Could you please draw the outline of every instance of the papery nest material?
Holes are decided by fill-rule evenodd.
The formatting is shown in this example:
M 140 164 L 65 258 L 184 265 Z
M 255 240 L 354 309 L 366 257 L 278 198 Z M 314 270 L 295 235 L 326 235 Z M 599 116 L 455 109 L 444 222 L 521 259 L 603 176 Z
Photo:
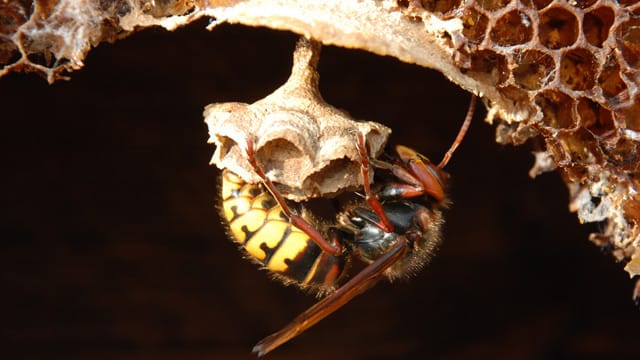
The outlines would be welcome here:
M 382 151 L 392 130 L 378 123 L 353 119 L 348 114 L 333 107 L 323 100 L 318 89 L 319 76 L 316 70 L 321 47 L 321 43 L 303 38 L 297 43 L 291 76 L 285 84 L 266 97 L 252 104 L 238 103 L 217 103 L 206 106 L 204 113 L 205 121 L 209 128 L 210 142 L 217 146 L 211 162 L 221 169 L 229 169 L 247 182 L 254 183 L 261 181 L 247 160 L 246 149 L 248 141 L 253 141 L 257 160 L 265 173 L 278 187 L 285 197 L 298 201 L 321 196 L 330 196 L 362 185 L 360 155 L 356 146 L 356 133 L 361 132 L 365 137 L 370 156 L 377 157 Z

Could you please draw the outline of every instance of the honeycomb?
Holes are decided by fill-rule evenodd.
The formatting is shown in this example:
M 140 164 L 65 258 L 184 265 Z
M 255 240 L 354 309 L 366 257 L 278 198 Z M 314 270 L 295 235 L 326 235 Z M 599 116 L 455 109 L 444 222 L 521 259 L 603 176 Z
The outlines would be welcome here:
M 577 212 L 582 222 L 606 222 L 606 229 L 600 234 L 592 234 L 591 240 L 605 248 L 614 247 L 613 253 L 618 259 L 627 263 L 626 270 L 632 275 L 639 275 L 640 253 L 637 224 L 640 220 L 640 197 L 637 193 L 640 182 L 639 164 L 640 96 L 638 92 L 640 53 L 640 5 L 637 1 L 579 0 L 527 0 L 427 1 L 419 2 L 397 1 L 405 12 L 416 19 L 425 11 L 445 21 L 461 16 L 463 41 L 455 46 L 455 63 L 463 73 L 481 82 L 492 84 L 503 99 L 518 104 L 534 104 L 534 114 L 525 121 L 517 123 L 499 115 L 489 119 L 498 121 L 497 142 L 519 144 L 532 137 L 541 137 L 545 143 L 544 156 L 537 156 L 532 176 L 556 168 L 560 171 L 571 193 L 570 209 Z
M 80 69 L 88 50 L 104 41 L 113 41 L 150 26 L 161 26 L 171 30 L 203 17 L 211 18 L 210 30 L 223 23 L 236 23 L 292 31 L 328 44 L 361 49 L 438 70 L 458 85 L 481 96 L 488 108 L 487 122 L 496 123 L 496 140 L 501 143 L 521 144 L 534 137 L 542 146 L 535 155 L 536 162 L 530 173 L 533 177 L 545 171 L 556 170 L 561 174 L 571 194 L 569 210 L 575 211 L 581 221 L 603 223 L 602 232 L 590 235 L 593 242 L 612 251 L 617 259 L 625 262 L 629 275 L 640 275 L 640 158 L 640 72 L 640 3 L 636 0 L 330 0 L 320 2 L 297 0 L 120 0 L 114 1 L 22 0 L 0 2 L 0 76 L 12 71 L 36 71 L 52 82 L 69 71 Z

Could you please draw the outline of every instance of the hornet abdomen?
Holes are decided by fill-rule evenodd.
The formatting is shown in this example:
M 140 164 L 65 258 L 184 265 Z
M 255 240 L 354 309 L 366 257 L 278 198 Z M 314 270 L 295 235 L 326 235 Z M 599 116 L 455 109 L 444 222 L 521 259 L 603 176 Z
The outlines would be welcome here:
M 260 184 L 245 183 L 241 178 L 226 169 L 221 175 L 221 214 L 227 226 L 230 237 L 243 248 L 250 259 L 269 271 L 278 279 L 286 283 L 293 283 L 303 288 L 322 293 L 331 292 L 345 269 L 345 256 L 325 253 L 306 233 L 291 224 L 281 207 L 269 192 Z M 313 219 L 306 218 L 310 223 Z

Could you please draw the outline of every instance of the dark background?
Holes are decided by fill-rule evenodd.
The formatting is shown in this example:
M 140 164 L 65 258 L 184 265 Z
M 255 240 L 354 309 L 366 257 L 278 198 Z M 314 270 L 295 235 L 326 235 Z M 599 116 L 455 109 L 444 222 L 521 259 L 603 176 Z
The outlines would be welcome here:
M 0 134 L 0 330 L 0 352 L 8 359 L 248 359 L 254 343 L 282 326 L 313 303 L 314 298 L 274 282 L 245 260 L 226 237 L 215 209 L 217 170 L 207 164 L 213 151 L 201 113 L 206 103 L 232 101 L 252 102 L 267 95 L 288 78 L 295 34 L 224 25 L 209 33 L 201 21 L 179 31 L 147 30 L 111 45 L 103 44 L 89 54 L 85 68 L 72 74 L 72 81 L 49 85 L 36 75 L 14 74 L 0 80 L 1 127 Z M 446 215 L 445 241 L 430 267 L 410 281 L 377 286 L 272 355 L 270 359 L 604 359 L 637 357 L 640 334 L 640 312 L 631 302 L 632 283 L 620 265 L 586 239 L 597 226 L 583 225 L 567 210 L 568 194 L 558 175 L 550 172 L 532 181 L 526 174 L 533 163 L 530 146 L 504 147 L 494 143 L 494 128 L 481 121 L 485 113 L 482 105 L 467 137 L 447 169 L 453 176 L 451 190 L 453 205 Z M 456 135 L 470 96 L 433 71 L 359 51 L 326 47 L 320 60 L 321 90 L 327 101 L 359 118 L 385 123 L 394 129 L 393 142 L 408 144 L 438 161 Z

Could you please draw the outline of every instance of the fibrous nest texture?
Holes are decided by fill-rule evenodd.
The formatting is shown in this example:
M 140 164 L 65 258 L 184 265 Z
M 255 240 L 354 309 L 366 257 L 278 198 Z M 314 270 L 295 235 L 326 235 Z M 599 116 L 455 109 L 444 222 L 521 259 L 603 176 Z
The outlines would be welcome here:
M 39 72 L 52 83 L 66 72 L 80 68 L 87 52 L 102 41 L 113 41 L 149 26 L 162 26 L 171 30 L 202 17 L 211 17 L 211 28 L 225 22 L 290 30 L 329 44 L 362 49 L 438 70 L 464 88 L 482 96 L 489 110 L 487 120 L 496 123 L 498 142 L 520 144 L 533 137 L 541 144 L 531 175 L 557 169 L 562 175 L 572 195 L 570 207 L 582 221 L 603 223 L 602 233 L 592 235 L 592 240 L 613 251 L 617 258 L 626 262 L 626 270 L 632 275 L 640 275 L 640 202 L 639 187 L 640 95 L 638 91 L 640 56 L 640 4 L 635 0 L 373 0 L 366 1 L 348 0 L 307 1 L 279 0 L 212 1 L 130 0 L 109 1 L 91 0 L 25 1 L 0 2 L 0 75 L 17 70 Z
M 319 76 L 316 69 L 319 58 L 321 46 L 318 42 L 303 38 L 299 40 L 295 51 L 291 76 L 285 84 L 265 98 L 251 105 L 242 103 L 215 103 L 206 107 L 204 117 L 209 129 L 210 141 L 217 146 L 211 162 L 221 169 L 229 169 L 247 182 L 256 183 L 261 181 L 248 161 L 247 148 L 250 142 L 262 171 L 278 186 L 281 193 L 289 199 L 300 201 L 311 197 L 332 196 L 351 188 L 362 188 L 361 163 L 360 155 L 356 145 L 356 134 L 363 134 L 370 156 L 378 157 L 384 148 L 391 130 L 383 125 L 373 122 L 354 120 L 347 114 L 329 105 L 322 99 L 318 88 Z

